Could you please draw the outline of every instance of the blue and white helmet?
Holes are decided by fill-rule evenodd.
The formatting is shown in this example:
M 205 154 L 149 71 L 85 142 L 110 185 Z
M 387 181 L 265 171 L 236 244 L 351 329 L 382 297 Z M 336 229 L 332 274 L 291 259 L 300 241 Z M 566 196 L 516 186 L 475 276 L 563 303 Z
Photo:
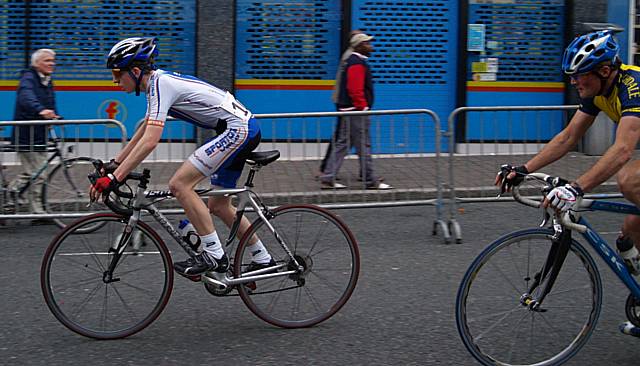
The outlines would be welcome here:
M 606 61 L 610 61 L 615 64 L 620 62 L 619 55 L 620 46 L 615 39 L 612 31 L 607 30 L 589 33 L 575 38 L 566 49 L 563 56 L 562 65 L 562 69 L 564 73 L 569 75 L 585 73 L 591 71 L 598 65 Z
M 136 37 L 124 39 L 113 46 L 108 55 L 107 64 L 107 68 L 112 69 L 117 69 L 128 70 L 134 67 L 138 67 L 142 69 L 154 68 L 154 61 L 158 54 L 157 45 L 157 41 L 155 37 Z

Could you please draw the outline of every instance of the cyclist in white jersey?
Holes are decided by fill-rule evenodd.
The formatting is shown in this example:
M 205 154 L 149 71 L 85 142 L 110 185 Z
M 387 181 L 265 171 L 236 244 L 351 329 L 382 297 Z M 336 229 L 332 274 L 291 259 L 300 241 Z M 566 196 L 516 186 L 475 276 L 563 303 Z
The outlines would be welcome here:
M 195 150 L 169 180 L 169 188 L 184 209 L 187 216 L 202 239 L 204 251 L 193 258 L 174 263 L 174 268 L 179 274 L 192 278 L 208 271 L 226 272 L 229 266 L 228 258 L 224 252 L 209 212 L 221 218 L 229 226 L 235 217 L 235 209 L 231 204 L 231 197 L 209 197 L 208 208 L 195 192 L 194 187 L 202 180 L 209 176 L 213 187 L 234 188 L 241 173 L 247 155 L 257 147 L 261 137 L 258 123 L 249 111 L 229 93 L 194 77 L 157 69 L 153 63 L 158 54 L 156 38 L 128 38 L 114 45 L 108 56 L 107 67 L 112 70 L 113 81 L 129 94 L 134 91 L 138 96 L 142 90 L 147 95 L 147 110 L 144 124 L 139 128 L 126 146 L 105 168 L 106 176 L 99 179 L 91 189 L 91 194 L 94 198 L 114 188 L 154 150 L 160 139 L 168 115 L 191 123 L 202 128 L 216 130 L 217 136 Z M 258 238 L 253 238 L 253 244 L 249 251 L 253 254 L 253 270 L 273 264 L 271 257 Z M 250 224 L 244 217 L 237 235 L 242 236 Z

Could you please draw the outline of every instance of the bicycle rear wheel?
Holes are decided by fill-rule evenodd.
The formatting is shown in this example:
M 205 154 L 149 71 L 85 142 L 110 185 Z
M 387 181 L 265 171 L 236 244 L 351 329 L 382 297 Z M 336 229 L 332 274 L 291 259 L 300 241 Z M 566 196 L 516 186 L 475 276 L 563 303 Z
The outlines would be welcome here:
M 123 218 L 114 214 L 95 214 L 84 218 L 69 226 L 52 241 L 45 253 L 41 269 L 41 286 L 45 301 L 54 316 L 69 329 L 83 336 L 100 339 L 115 339 L 129 336 L 145 328 L 157 318 L 169 300 L 173 283 L 172 263 L 169 252 L 161 238 L 145 223 L 139 222 L 113 273 L 114 282 L 105 281 L 104 275 L 114 255 L 112 248 L 116 246 L 126 224 Z M 85 227 L 98 224 L 104 228 L 97 232 L 79 234 Z M 144 246 L 142 251 L 135 249 L 142 243 L 133 241 L 143 241 Z
M 268 323 L 285 328 L 296 328 L 313 326 L 333 316 L 347 301 L 353 292 L 357 282 L 360 265 L 359 252 L 356 240 L 346 225 L 337 217 L 327 210 L 311 205 L 286 205 L 273 210 L 274 215 L 269 222 L 284 241 L 296 260 L 304 269 L 301 273 L 257 281 L 253 286 L 239 285 L 238 290 L 243 301 L 254 314 Z M 285 266 L 279 271 L 285 271 L 294 267 L 293 262 L 262 220 L 258 219 L 251 226 L 238 245 L 234 261 L 234 275 L 239 278 L 251 262 L 251 254 L 247 248 L 251 236 L 255 234 L 259 237 L 277 264 Z
M 587 341 L 594 329 L 601 310 L 602 294 L 601 277 L 591 256 L 577 241 L 572 240 L 570 249 L 553 287 L 538 311 L 529 309 L 521 300 L 522 295 L 527 293 L 537 273 L 542 269 L 551 247 L 553 231 L 548 229 L 528 229 L 509 234 L 490 244 L 475 260 L 465 274 L 458 292 L 456 302 L 456 320 L 459 333 L 466 347 L 477 360 L 486 365 L 559 365 L 575 355 Z
M 47 178 L 46 184 L 43 186 L 41 199 L 46 212 L 49 213 L 71 213 L 84 211 L 86 206 L 89 201 L 88 189 L 89 183 L 87 175 L 93 171 L 92 159 L 87 157 L 78 157 L 76 158 L 66 159 L 52 169 Z M 96 230 L 100 228 L 100 222 L 97 222 L 92 225 L 85 225 L 84 227 L 77 229 L 77 233 L 87 233 Z M 74 217 L 69 219 L 52 219 L 60 228 L 64 228 L 76 220 Z

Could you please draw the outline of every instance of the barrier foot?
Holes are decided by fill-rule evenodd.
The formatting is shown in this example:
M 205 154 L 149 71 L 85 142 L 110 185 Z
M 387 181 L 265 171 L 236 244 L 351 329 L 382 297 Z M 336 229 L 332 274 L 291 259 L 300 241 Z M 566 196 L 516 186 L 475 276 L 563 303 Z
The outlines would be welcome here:
M 461 244 L 462 242 L 462 238 L 461 229 L 459 223 L 454 219 L 450 219 L 449 222 L 448 226 L 450 231 L 452 232 L 455 239 L 455 243 L 457 244 Z
M 433 225 L 432 235 L 437 235 L 438 229 L 438 225 L 441 229 L 443 234 L 443 239 L 445 244 L 449 244 L 451 240 L 451 236 L 450 233 L 449 228 L 446 223 L 442 220 L 434 220 Z

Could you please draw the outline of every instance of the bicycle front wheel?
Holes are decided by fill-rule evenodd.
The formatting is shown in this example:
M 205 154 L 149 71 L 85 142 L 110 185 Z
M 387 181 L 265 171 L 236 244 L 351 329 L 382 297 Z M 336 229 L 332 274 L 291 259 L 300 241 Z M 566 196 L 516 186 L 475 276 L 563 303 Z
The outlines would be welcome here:
M 84 211 L 89 199 L 88 190 L 89 182 L 87 177 L 89 173 L 95 170 L 92 164 L 92 159 L 87 157 L 78 157 L 76 158 L 66 159 L 52 169 L 47 178 L 46 184 L 42 188 L 41 199 L 46 212 L 49 213 L 71 213 Z M 87 233 L 96 230 L 100 228 L 100 222 L 97 222 L 92 225 L 86 225 L 81 228 L 77 229 L 77 233 Z M 61 228 L 64 228 L 76 220 L 72 218 L 70 219 L 56 219 L 52 220 Z
M 161 238 L 145 223 L 139 222 L 112 273 L 111 279 L 106 275 L 126 224 L 126 220 L 116 214 L 95 214 L 84 218 L 69 226 L 52 241 L 45 253 L 41 269 L 41 286 L 46 303 L 55 317 L 69 329 L 84 336 L 99 339 L 116 339 L 129 336 L 145 328 L 157 318 L 169 300 L 173 283 L 172 263 L 169 252 Z M 81 234 L 83 228 L 98 224 L 104 227 L 101 231 Z
M 474 261 L 463 278 L 456 298 L 456 317 L 457 327 L 464 344 L 474 357 L 485 365 L 559 365 L 575 355 L 587 341 L 594 329 L 601 310 L 602 294 L 601 277 L 591 256 L 577 241 L 572 240 L 570 249 L 553 287 L 539 308 L 531 310 L 525 303 L 524 299 L 536 277 L 547 259 L 552 243 L 553 230 L 536 228 L 514 232 L 503 237 L 490 244 Z M 534 296 L 541 291 L 539 287 L 532 292 Z
M 282 266 L 279 272 L 295 269 L 294 262 L 283 247 L 277 242 L 277 237 L 281 238 L 297 262 L 303 269 L 299 273 L 275 277 L 258 281 L 251 285 L 239 285 L 238 290 L 243 301 L 254 314 L 268 323 L 285 328 L 296 328 L 313 326 L 333 316 L 347 302 L 354 290 L 359 274 L 360 262 L 358 246 L 352 233 L 340 219 L 327 210 L 313 205 L 287 205 L 275 209 L 269 222 L 275 229 L 277 234 L 272 234 L 265 222 L 259 219 L 254 222 L 239 244 L 234 261 L 234 273 L 237 278 L 248 268 L 252 260 L 251 253 L 247 248 L 251 237 L 255 235 L 260 238 L 268 251 L 277 264 Z

